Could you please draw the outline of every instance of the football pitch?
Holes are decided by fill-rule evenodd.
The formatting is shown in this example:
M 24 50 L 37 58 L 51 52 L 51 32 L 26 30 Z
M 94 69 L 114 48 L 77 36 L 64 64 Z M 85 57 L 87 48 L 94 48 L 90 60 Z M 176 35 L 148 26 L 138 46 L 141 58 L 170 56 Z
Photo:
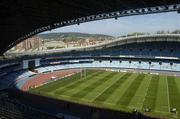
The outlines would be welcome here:
M 86 70 L 86 76 L 82 76 L 82 72 L 69 77 L 49 83 L 37 88 L 29 90 L 30 92 L 59 99 L 67 100 L 70 101 L 90 105 L 94 105 L 98 107 L 108 108 L 115 110 L 130 112 L 134 109 L 144 113 L 145 108 L 151 109 L 151 111 L 146 113 L 149 115 L 160 116 L 170 118 L 180 118 L 180 115 L 171 112 L 172 109 L 175 108 L 180 112 L 180 77 L 169 76 L 161 75 L 157 75 L 138 73 L 122 72 L 118 72 L 98 70 Z

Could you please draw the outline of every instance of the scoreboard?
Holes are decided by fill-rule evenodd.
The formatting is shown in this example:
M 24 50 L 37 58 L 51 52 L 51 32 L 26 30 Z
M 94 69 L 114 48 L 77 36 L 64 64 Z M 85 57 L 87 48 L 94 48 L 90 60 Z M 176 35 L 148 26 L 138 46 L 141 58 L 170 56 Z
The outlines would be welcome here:
M 34 69 L 36 67 L 40 66 L 40 59 L 32 59 L 28 60 L 23 60 L 22 65 L 23 69 Z

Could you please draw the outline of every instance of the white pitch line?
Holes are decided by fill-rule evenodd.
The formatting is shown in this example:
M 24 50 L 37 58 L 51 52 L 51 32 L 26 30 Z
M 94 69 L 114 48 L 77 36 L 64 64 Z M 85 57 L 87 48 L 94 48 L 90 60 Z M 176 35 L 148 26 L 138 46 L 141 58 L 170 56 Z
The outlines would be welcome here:
M 91 102 L 92 102 L 103 93 L 115 83 L 116 83 L 119 79 L 120 81 L 122 76 L 123 76 L 122 74 L 120 78 L 118 78 L 118 80 L 116 80 L 109 86 L 104 89 L 101 93 L 96 96 L 95 97 Z M 118 76 L 120 75 L 118 75 L 113 78 L 118 77 L 120 77 Z
M 107 102 L 103 102 L 103 104 L 106 104 L 114 106 L 117 105 L 112 103 Z
M 168 101 L 169 113 L 170 111 L 170 107 L 169 94 L 169 88 L 167 80 L 167 76 L 166 75 L 166 79 L 167 91 Z
M 159 111 L 155 110 L 154 112 L 158 112 L 166 114 L 169 114 L 169 112 L 161 111 L 157 110 Z
M 151 80 L 152 80 L 152 75 L 148 84 L 148 87 L 145 92 L 146 92 L 144 99 L 143 98 L 141 109 L 143 108 L 143 105 L 147 96 L 147 93 L 149 89 Z
M 129 109 L 139 109 L 140 110 L 142 108 L 138 108 L 134 106 L 128 106 Z
M 65 86 L 63 88 L 63 86 L 58 88 L 52 91 L 54 92 L 59 91 L 75 83 L 82 81 L 81 79 L 77 79 L 77 80 L 71 83 L 69 83 Z M 89 77 L 93 75 L 94 73 L 91 74 L 86 77 L 90 76 Z M 68 80 L 68 79 L 67 78 L 67 80 Z M 71 89 L 70 88 L 70 90 L 71 90 Z
M 80 100 L 88 102 L 92 102 L 88 99 L 82 98 Z

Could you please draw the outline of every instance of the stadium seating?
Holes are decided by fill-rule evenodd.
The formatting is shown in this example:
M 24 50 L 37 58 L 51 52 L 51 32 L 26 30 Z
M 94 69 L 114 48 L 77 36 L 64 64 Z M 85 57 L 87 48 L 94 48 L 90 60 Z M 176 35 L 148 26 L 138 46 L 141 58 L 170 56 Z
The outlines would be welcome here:
M 180 43 L 172 42 L 152 42 L 151 44 L 147 43 L 139 43 L 127 44 L 119 46 L 115 46 L 98 50 L 82 51 L 74 51 L 56 54 L 49 54 L 41 57 L 40 66 L 34 69 L 39 73 L 51 72 L 63 69 L 76 68 L 107 68 L 130 69 L 153 70 L 169 71 L 173 71 L 175 72 L 180 71 L 180 63 L 178 59 L 180 58 L 180 46 L 179 48 Z M 18 87 L 20 87 L 27 81 L 31 79 L 31 76 L 37 74 L 22 68 L 22 60 L 28 57 L 23 57 L 15 60 L 0 60 L 0 89 L 6 88 L 10 86 L 14 83 L 17 83 Z M 115 57 L 117 59 L 112 59 Z
M 172 42 L 164 43 L 157 42 L 155 43 L 144 43 L 128 44 L 120 46 L 115 46 L 98 50 L 86 51 L 75 51 L 64 53 L 54 54 L 50 54 L 40 57 L 40 66 L 34 68 L 35 72 L 31 71 L 27 69 L 23 69 L 22 62 L 25 58 L 20 59 L 16 60 L 4 60 L 0 61 L 0 90 L 1 90 L 16 86 L 16 88 L 20 89 L 28 82 L 33 80 L 35 74 L 39 74 L 37 75 L 45 74 L 48 72 L 55 73 L 55 71 L 66 69 L 97 68 L 108 68 L 118 70 L 150 70 L 157 71 L 176 72 L 180 72 L 180 60 L 179 62 L 180 55 L 179 50 L 180 52 L 180 43 L 170 43 Z M 27 111 L 27 112 L 20 109 L 30 110 L 26 108 L 28 107 L 23 106 L 17 102 L 13 102 L 7 99 L 6 104 L 6 108 L 0 103 L 1 109 L 0 107 L 0 112 L 7 113 L 11 113 L 13 118 L 22 118 L 20 117 L 30 118 L 29 115 L 32 115 L 32 113 Z M 40 118 L 44 117 L 40 114 L 36 114 L 37 110 L 34 110 L 33 115 Z M 42 79 L 47 79 L 46 74 Z M 18 112 L 19 109 L 23 114 L 23 115 Z M 35 58 L 33 56 L 25 59 L 31 58 Z M 12 109 L 8 108 L 12 106 Z M 25 88 L 29 89 L 30 85 L 28 88 L 24 87 Z M 41 82 L 42 84 L 45 82 Z M 47 81 L 49 80 L 44 80 Z
M 42 118 L 51 119 L 62 119 L 64 118 L 59 118 L 44 112 L 38 110 L 24 104 L 19 101 L 18 100 L 11 97 L 11 99 L 7 93 L 1 94 L 4 92 L 0 92 L 0 115 L 5 117 L 5 119 L 7 118 L 8 119 L 44 119 Z

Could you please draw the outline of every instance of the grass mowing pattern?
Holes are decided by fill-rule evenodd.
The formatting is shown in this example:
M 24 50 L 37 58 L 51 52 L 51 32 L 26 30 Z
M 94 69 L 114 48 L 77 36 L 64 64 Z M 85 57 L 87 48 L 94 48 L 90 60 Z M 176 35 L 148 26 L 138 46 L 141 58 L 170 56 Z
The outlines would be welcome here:
M 35 90 L 37 90 L 45 92 L 50 92 L 55 90 L 62 86 L 64 86 L 68 84 L 73 83 L 73 81 L 77 80 L 78 78 L 79 80 L 80 74 L 78 73 L 74 75 L 70 77 L 69 77 L 59 80 L 56 81 L 43 86 L 44 87 L 39 87 Z M 90 71 L 89 73 L 91 73 Z
M 115 72 L 111 72 L 110 74 L 104 77 L 89 85 L 82 90 L 79 91 L 72 96 L 70 97 L 73 98 L 82 98 L 88 94 L 90 92 L 94 90 L 96 90 L 94 89 L 100 85 L 104 85 L 102 84 L 104 83 L 108 80 L 114 76 L 115 76 L 116 73 Z
M 101 103 L 105 101 L 107 98 L 108 100 L 108 97 L 112 95 L 114 91 L 118 89 L 118 87 L 119 87 L 124 83 L 122 82 L 126 81 L 126 79 L 130 77 L 132 74 L 131 73 L 127 73 L 125 74 L 111 86 L 106 90 L 99 96 L 95 99 L 94 100 L 93 102 L 96 103 Z
M 170 105 L 171 109 L 174 108 L 176 108 L 179 112 L 180 110 L 180 95 L 176 82 L 174 77 L 173 76 L 169 76 L 167 77 L 168 85 L 169 93 Z
M 51 92 L 59 88 L 59 87 L 63 87 L 70 84 L 74 83 L 74 81 L 77 81 L 80 77 L 80 73 L 79 73 L 72 75 L 72 76 L 61 79 L 54 82 L 52 82 L 41 87 L 36 88 L 36 90 L 42 91 L 45 92 Z M 97 71 L 89 70 L 86 72 L 90 75 L 95 74 L 93 73 L 97 73 Z
M 145 74 L 139 74 L 134 80 L 133 78 L 133 82 L 131 84 L 120 99 L 118 100 L 117 105 L 119 105 L 128 106 L 131 100 L 135 94 L 138 88 L 143 80 L 145 76 Z
M 149 87 L 147 93 L 147 95 L 146 95 L 143 107 L 143 109 L 148 108 L 152 109 L 153 111 L 155 108 L 156 104 L 156 100 L 158 89 L 159 79 L 159 75 L 153 75 L 151 79 Z
M 66 86 L 65 87 L 60 89 L 56 91 L 55 90 L 55 94 L 63 94 L 67 92 L 65 91 L 69 91 L 67 90 L 72 89 L 87 81 L 92 79 L 92 78 L 101 74 L 101 72 L 96 72 L 91 75 L 89 75 L 87 79 L 83 79 L 79 80 L 78 81 Z
M 128 111 L 132 111 L 132 108 L 136 108 L 143 112 L 146 107 L 151 108 L 151 112 L 148 113 L 151 115 L 159 115 L 164 116 L 169 118 L 173 118 L 173 113 L 169 112 L 169 108 L 177 108 L 177 110 L 180 110 L 180 86 L 178 85 L 178 81 L 180 85 L 180 78 L 171 76 L 151 75 L 131 73 L 123 73 L 103 71 L 99 71 L 89 70 L 86 78 L 84 79 L 80 79 L 80 73 L 64 79 L 53 82 L 32 90 L 30 92 L 38 94 L 45 96 L 49 96 L 55 98 L 63 99 L 80 103 L 87 104 L 91 104 L 112 109 L 119 110 Z M 140 91 L 144 89 L 146 91 Z M 40 90 L 43 93 L 39 93 Z M 168 101 L 171 104 L 167 104 Z

